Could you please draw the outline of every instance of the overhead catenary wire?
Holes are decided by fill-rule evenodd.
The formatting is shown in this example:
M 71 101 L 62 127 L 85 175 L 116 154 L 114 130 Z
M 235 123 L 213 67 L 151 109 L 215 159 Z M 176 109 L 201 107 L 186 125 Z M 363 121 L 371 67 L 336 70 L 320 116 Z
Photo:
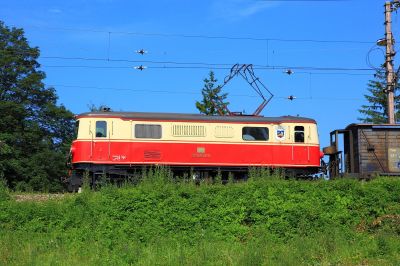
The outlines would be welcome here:
M 154 90 L 138 89 L 124 88 L 108 87 L 88 86 L 76 85 L 72 85 L 54 84 L 50 83 L 46 86 L 53 87 L 61 87 L 72 88 L 91 89 L 102 90 L 123 91 L 137 92 L 152 93 L 166 93 L 171 94 L 169 93 L 178 94 L 200 95 L 199 94 L 199 92 L 183 90 Z M 255 95 L 237 94 L 231 94 L 231 96 L 238 97 L 244 97 L 257 98 L 259 97 Z
M 216 63 L 194 62 L 161 61 L 143 60 L 138 60 L 120 59 L 110 58 L 109 52 L 109 48 L 108 46 L 107 58 L 97 58 L 77 56 L 68 57 L 66 56 L 40 56 L 39 59 L 77 60 L 92 61 L 117 62 L 137 63 L 141 65 L 145 68 L 162 69 L 230 69 L 230 67 L 237 63 Z M 373 66 L 370 68 L 356 68 L 334 67 L 324 67 L 302 66 L 289 66 L 269 65 L 267 61 L 267 65 L 253 64 L 255 69 L 267 69 L 271 70 L 280 69 L 285 69 L 289 68 L 298 70 L 319 71 L 371 71 L 375 70 Z M 99 69 L 104 68 L 127 68 L 125 67 L 110 67 L 88 66 L 47 66 L 50 67 L 64 67 L 97 68 Z M 29 50 L 27 51 L 3 50 L 2 52 L 11 53 L 29 53 Z M 162 67 L 158 66 L 150 66 L 148 67 L 143 64 L 162 64 Z M 172 65 L 184 65 L 184 67 L 177 67 Z M 347 73 L 347 75 L 354 75 L 357 73 Z M 137 65 L 131 67 L 138 69 Z M 31 53 L 35 54 L 39 53 L 35 51 Z M 199 68 L 198 65 L 204 66 Z
M 321 75 L 341 75 L 358 76 L 370 76 L 373 74 L 369 73 L 358 73 L 340 72 L 315 72 L 301 71 L 297 71 L 296 74 L 304 74 Z
M 101 62 L 113 63 L 125 63 L 148 64 L 162 64 L 162 66 L 144 66 L 145 68 L 154 69 L 213 69 L 230 70 L 233 63 L 215 63 L 193 62 L 162 61 L 142 60 L 117 59 L 105 58 L 98 58 L 78 57 L 74 56 L 70 57 L 62 56 L 40 56 L 38 60 L 43 59 L 65 60 L 72 61 L 72 60 Z M 253 64 L 254 69 L 269 70 L 287 70 L 288 68 L 297 69 L 296 74 L 309 74 L 311 73 L 317 75 L 339 75 L 362 76 L 370 76 L 372 73 L 353 73 L 353 71 L 361 71 L 366 72 L 371 71 L 375 71 L 374 67 L 368 68 L 354 68 L 332 67 L 289 66 L 265 65 Z M 40 64 L 41 67 L 56 68 L 77 68 L 100 69 L 130 69 L 137 68 L 137 66 L 105 66 L 83 65 L 52 65 Z M 335 71 L 333 72 L 320 72 L 322 71 Z M 16 52 L 14 51 L 5 50 L 8 52 Z M 175 66 L 180 65 L 182 66 Z
M 102 90 L 121 91 L 125 91 L 137 93 L 160 93 L 184 95 L 200 95 L 199 92 L 183 90 L 170 90 L 136 89 L 127 88 L 107 87 L 92 86 L 72 85 L 52 83 L 49 83 L 45 86 L 52 87 L 61 87 L 70 88 L 89 89 Z M 341 98 L 319 97 L 296 97 L 296 100 L 323 100 L 346 101 L 361 101 L 357 98 Z M 256 98 L 260 97 L 256 95 L 242 94 L 231 94 L 230 92 L 229 97 L 241 97 Z M 277 99 L 288 100 L 288 96 L 276 96 L 273 98 Z
M 142 63 L 155 64 L 155 66 L 149 65 L 145 67 L 152 69 L 216 69 L 223 69 L 228 70 L 232 68 L 226 64 L 203 64 L 176 62 L 167 62 L 159 61 L 161 62 L 153 61 L 136 61 L 136 63 Z M 322 67 L 300 66 L 278 66 L 254 65 L 254 69 L 269 70 L 282 70 L 288 68 L 299 70 L 320 71 L 374 71 L 374 69 L 366 68 L 354 68 L 332 67 Z M 83 65 L 51 65 L 41 64 L 42 67 L 67 68 L 105 68 L 103 69 L 111 68 L 125 68 L 127 69 L 136 67 L 134 66 L 105 66 Z M 296 73 L 302 73 L 301 71 Z M 351 72 L 346 74 L 352 74 Z M 159 66 L 161 64 L 164 66 Z
M 367 66 L 368 66 L 376 71 L 377 71 L 381 68 L 374 66 L 371 62 L 371 58 L 370 60 L 371 54 L 374 51 L 379 51 L 381 52 L 383 57 L 385 57 L 385 53 L 381 48 L 376 45 L 375 45 L 371 47 L 366 56 L 366 62 Z
M 147 68 L 152 69 L 216 69 L 229 70 L 234 63 L 217 63 L 195 62 L 162 61 L 142 60 L 116 59 L 110 57 L 110 48 L 111 34 L 126 34 L 148 36 L 187 38 L 222 39 L 231 40 L 267 41 L 267 43 L 271 41 L 282 42 L 301 42 L 324 43 L 336 43 L 371 44 L 376 42 L 363 41 L 335 40 L 294 39 L 265 38 L 226 36 L 197 35 L 185 34 L 172 34 L 144 32 L 129 32 L 102 30 L 92 30 L 64 28 L 61 30 L 67 30 L 90 31 L 108 34 L 107 58 L 74 57 L 56 56 L 39 56 L 39 63 L 41 59 L 56 60 L 77 60 L 98 62 L 119 63 L 126 63 L 149 64 Z M 268 61 L 266 65 L 254 65 L 254 69 L 276 70 L 285 69 L 295 69 L 297 74 L 330 75 L 371 75 L 366 73 L 374 70 L 374 68 L 360 68 L 338 67 L 299 66 L 280 66 L 268 65 Z M 112 66 L 108 65 L 104 66 L 84 65 L 51 65 L 41 64 L 42 67 L 59 68 L 77 68 L 100 69 L 134 69 L 135 66 Z M 194 92 L 193 93 L 155 90 L 138 90 L 111 88 L 107 88 L 114 90 L 142 91 L 156 93 L 199 94 Z M 361 99 L 339 98 L 313 98 L 309 97 L 296 97 L 296 100 L 321 100 L 325 99 L 334 100 L 359 100 Z M 240 95 L 233 94 L 229 96 L 248 97 L 256 97 L 258 96 Z M 84 88 L 101 89 L 108 89 L 106 88 L 96 88 L 92 86 L 88 86 Z M 78 87 L 69 85 L 57 85 L 60 87 Z M 275 98 L 287 100 L 287 96 L 275 97 Z M 353 72 L 363 72 L 365 73 L 349 73 Z M 60 30 L 60 28 L 56 29 L 52 28 L 54 30 Z M 85 86 L 79 86 L 81 89 Z
M 39 60 L 43 59 L 50 60 L 73 60 L 99 62 L 116 63 L 127 63 L 150 64 L 147 68 L 152 69 L 215 69 L 230 70 L 233 63 L 217 63 L 195 62 L 162 61 L 146 60 L 140 60 L 120 59 L 110 58 L 110 36 L 112 32 L 108 31 L 104 31 L 108 34 L 109 40 L 107 52 L 107 58 L 85 57 L 74 56 L 70 57 L 62 56 L 40 56 Z M 254 69 L 275 70 L 295 69 L 297 74 L 311 74 L 309 71 L 314 71 L 312 74 L 323 75 L 333 74 L 338 75 L 369 75 L 371 74 L 359 73 L 347 73 L 343 71 L 371 72 L 375 70 L 372 68 L 324 67 L 308 66 L 290 66 L 268 65 L 268 61 L 266 65 L 262 65 L 254 64 Z M 58 68 L 77 68 L 100 69 L 132 69 L 136 66 L 104 66 L 82 65 L 50 65 L 42 64 L 43 67 Z M 152 90 L 152 91 L 145 90 L 142 92 L 163 93 L 175 93 L 180 94 L 180 92 L 166 91 L 168 92 L 156 91 Z M 296 97 L 296 100 L 313 100 L 310 93 L 310 97 L 302 98 L 304 97 Z M 233 97 L 255 97 L 257 96 L 241 95 L 236 95 L 232 94 Z M 332 100 L 358 100 L 360 99 L 338 98 Z M 283 99 L 287 100 L 287 96 L 278 96 L 277 99 Z M 313 98 L 316 100 L 324 100 L 321 98 Z M 311 41 L 309 40 L 296 40 L 299 41 Z M 333 71 L 331 72 L 320 72 L 322 71 Z M 127 89 L 118 89 L 122 91 Z M 323 98 L 327 100 L 332 98 Z M 268 41 L 272 41 L 272 39 L 268 39 Z
M 210 67 L 219 66 L 224 66 L 230 68 L 237 63 L 216 63 L 194 62 L 189 62 L 167 61 L 143 60 L 116 59 L 99 58 L 77 57 L 72 57 L 50 56 L 43 56 L 40 58 L 47 59 L 54 59 L 71 60 L 94 61 L 100 61 L 121 62 L 136 63 L 159 64 L 184 65 L 190 69 L 192 64 L 198 66 L 198 65 Z M 342 70 L 359 71 L 371 71 L 375 69 L 371 68 L 357 68 L 335 67 L 323 67 L 301 66 L 274 65 L 267 65 L 253 64 L 253 68 L 270 69 L 302 69 L 323 70 L 327 70 L 338 71 Z
M 119 31 L 117 30 L 113 31 L 109 30 L 93 29 L 74 28 L 66 27 L 52 27 L 29 25 L 25 25 L 24 28 L 35 28 L 44 30 L 61 31 L 91 32 L 96 33 L 114 34 L 129 35 L 133 35 L 153 37 L 193 38 L 208 39 L 238 40 L 259 41 L 293 42 L 301 42 L 324 43 L 342 43 L 365 44 L 372 44 L 376 41 L 352 40 L 333 40 L 311 39 L 291 39 L 279 38 L 257 37 L 230 36 L 219 35 L 195 34 L 171 33 L 150 32 L 136 31 Z
M 147 60 L 133 60 L 127 59 L 105 58 L 86 57 L 76 56 L 66 57 L 68 56 L 40 56 L 39 59 L 69 60 L 89 61 L 108 62 L 132 63 L 145 64 L 162 64 L 162 67 L 158 67 L 154 66 L 148 68 L 208 68 L 225 69 L 229 69 L 237 63 L 216 63 L 194 62 L 163 61 Z M 357 67 L 359 68 L 341 67 L 325 67 L 303 66 L 274 65 L 268 65 L 252 64 L 255 69 L 266 69 L 275 70 L 273 69 L 281 70 L 279 69 L 288 70 L 286 69 L 325 71 L 372 71 L 376 69 L 372 68 L 365 68 Z M 66 66 L 46 66 L 49 67 L 77 67 L 90 68 L 90 66 L 80 66 L 76 65 L 72 66 L 64 65 Z M 126 67 L 103 67 L 93 66 L 93 68 L 128 68 Z M 183 65 L 183 67 L 174 67 L 169 65 Z M 13 52 L 12 50 L 7 52 Z M 202 66 L 204 67 L 197 67 Z

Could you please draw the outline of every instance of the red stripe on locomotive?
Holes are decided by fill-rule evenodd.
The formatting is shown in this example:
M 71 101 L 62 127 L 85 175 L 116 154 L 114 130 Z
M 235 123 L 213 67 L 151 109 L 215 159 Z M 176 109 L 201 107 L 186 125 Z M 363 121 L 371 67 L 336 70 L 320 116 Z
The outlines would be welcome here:
M 283 145 L 275 144 L 267 145 L 219 143 L 218 144 L 202 143 L 151 142 L 98 141 L 75 141 L 73 144 L 73 163 L 80 163 L 87 162 L 101 164 L 157 164 L 180 165 L 200 165 L 241 166 L 260 165 L 282 167 L 318 167 L 320 164 L 320 151 L 318 145 Z

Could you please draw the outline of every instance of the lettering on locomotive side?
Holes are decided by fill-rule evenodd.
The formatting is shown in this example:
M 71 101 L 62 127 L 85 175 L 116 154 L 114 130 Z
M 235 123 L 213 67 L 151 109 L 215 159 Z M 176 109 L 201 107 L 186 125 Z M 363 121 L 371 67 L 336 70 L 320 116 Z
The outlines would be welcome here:
M 193 153 L 192 156 L 192 158 L 210 158 L 211 156 L 210 154 L 206 153 L 202 154 L 204 153 Z
M 195 158 L 210 158 L 211 156 L 211 155 L 205 152 L 205 147 L 197 147 L 197 152 L 192 154 L 192 157 Z
M 127 157 L 126 155 L 112 155 L 112 161 L 124 161 Z

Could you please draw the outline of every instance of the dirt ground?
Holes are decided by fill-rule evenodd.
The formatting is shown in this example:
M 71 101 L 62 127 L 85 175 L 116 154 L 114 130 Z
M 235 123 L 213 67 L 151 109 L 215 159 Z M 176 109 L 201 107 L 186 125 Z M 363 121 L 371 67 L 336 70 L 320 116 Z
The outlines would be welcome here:
M 33 201 L 40 202 L 49 200 L 60 199 L 66 196 L 68 194 L 17 194 L 12 196 L 17 202 L 29 201 Z

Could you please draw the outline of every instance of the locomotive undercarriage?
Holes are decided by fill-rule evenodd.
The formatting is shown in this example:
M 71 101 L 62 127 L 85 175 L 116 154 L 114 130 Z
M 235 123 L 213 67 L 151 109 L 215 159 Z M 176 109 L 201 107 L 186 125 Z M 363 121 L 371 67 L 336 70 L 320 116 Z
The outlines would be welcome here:
M 148 171 L 153 171 L 161 166 L 149 165 L 107 165 L 85 163 L 75 164 L 70 176 L 64 180 L 68 187 L 68 191 L 76 193 L 83 184 L 85 178 L 87 178 L 89 185 L 93 188 L 99 187 L 105 182 L 111 183 L 119 185 L 126 182 L 134 184 L 138 183 Z M 193 167 L 187 166 L 168 166 L 162 169 L 170 172 L 174 178 L 179 179 L 193 180 L 196 184 L 202 181 L 211 182 L 216 178 L 220 178 L 222 183 L 227 183 L 231 179 L 234 181 L 247 180 L 251 167 L 229 167 L 199 166 Z M 264 171 L 269 171 L 270 175 L 275 171 L 286 178 L 314 179 L 317 174 L 320 173 L 321 168 L 317 167 L 297 168 L 275 168 L 263 167 Z

